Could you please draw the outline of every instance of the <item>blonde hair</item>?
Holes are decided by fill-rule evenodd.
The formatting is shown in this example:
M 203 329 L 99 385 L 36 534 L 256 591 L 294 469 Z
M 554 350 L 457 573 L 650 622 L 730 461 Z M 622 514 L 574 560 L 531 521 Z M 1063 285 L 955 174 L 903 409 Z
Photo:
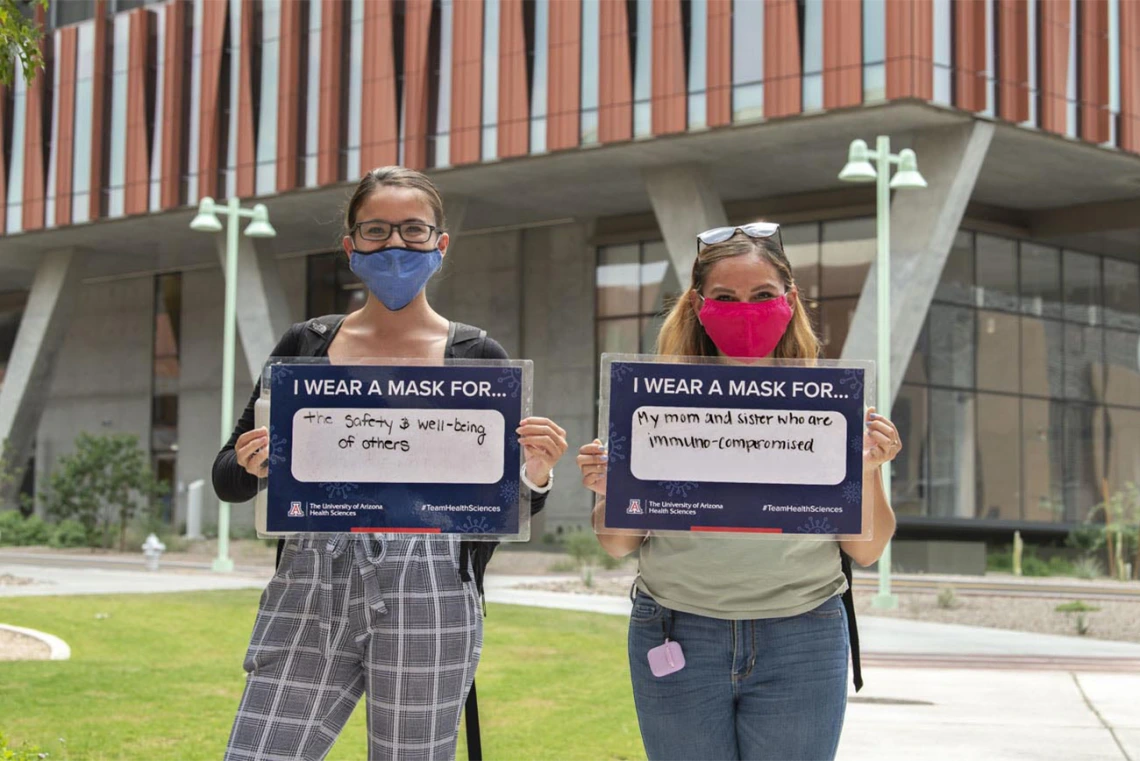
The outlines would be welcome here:
M 699 251 L 693 266 L 690 285 L 675 302 L 659 332 L 656 345 L 657 355 L 678 357 L 687 356 L 716 357 L 719 352 L 699 321 L 697 311 L 693 305 L 695 293 L 699 295 L 711 266 L 724 259 L 751 254 L 761 256 L 775 267 L 787 291 L 791 291 L 795 284 L 791 266 L 777 237 L 753 238 L 742 232 L 737 232 L 731 239 L 705 247 Z M 773 358 L 814 360 L 820 356 L 820 345 L 804 305 L 798 295 L 791 305 L 793 313 L 791 322 L 772 354 Z

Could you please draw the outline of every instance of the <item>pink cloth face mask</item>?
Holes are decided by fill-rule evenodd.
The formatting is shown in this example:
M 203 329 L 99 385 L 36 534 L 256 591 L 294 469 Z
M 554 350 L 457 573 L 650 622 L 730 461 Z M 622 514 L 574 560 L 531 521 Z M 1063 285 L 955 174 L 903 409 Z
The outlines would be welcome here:
M 783 336 L 794 314 L 785 295 L 765 301 L 756 303 L 718 301 L 704 298 L 699 314 L 699 320 L 712 341 L 722 353 L 729 357 L 743 359 L 755 359 L 770 356 Z

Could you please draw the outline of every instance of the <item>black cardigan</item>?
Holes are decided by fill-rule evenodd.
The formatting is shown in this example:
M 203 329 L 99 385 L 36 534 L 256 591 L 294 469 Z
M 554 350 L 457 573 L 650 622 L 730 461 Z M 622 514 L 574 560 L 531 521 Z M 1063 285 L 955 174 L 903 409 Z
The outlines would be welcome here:
M 260 379 L 229 440 L 216 457 L 212 471 L 213 486 L 219 499 L 231 503 L 241 503 L 254 499 L 258 490 L 258 479 L 236 463 L 235 446 L 238 437 L 254 428 L 254 405 L 260 395 Z M 293 325 L 283 336 L 273 351 L 274 357 L 314 357 L 327 356 L 328 348 L 344 320 L 345 315 L 329 315 Z M 508 355 L 500 345 L 480 329 L 458 323 L 451 323 L 445 354 L 446 358 L 491 359 L 507 359 Z M 472 581 L 468 569 L 470 564 L 478 590 L 482 595 L 484 572 L 498 542 L 493 541 L 465 542 L 460 547 L 460 575 L 463 581 Z M 545 504 L 547 493 L 531 495 L 531 515 L 540 512 Z M 278 543 L 277 556 L 279 562 L 284 543 L 283 539 Z

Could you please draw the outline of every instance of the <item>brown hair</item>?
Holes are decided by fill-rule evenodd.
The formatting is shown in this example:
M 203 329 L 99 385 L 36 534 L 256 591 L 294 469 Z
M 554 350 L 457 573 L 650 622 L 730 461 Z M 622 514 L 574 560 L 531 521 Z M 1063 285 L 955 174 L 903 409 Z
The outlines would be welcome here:
M 370 170 L 362 177 L 349 201 L 345 215 L 345 235 L 351 235 L 356 224 L 356 216 L 360 207 L 369 196 L 382 187 L 402 187 L 417 190 L 424 194 L 433 212 L 435 226 L 443 230 L 445 226 L 445 219 L 442 199 L 438 189 L 427 176 L 418 171 L 399 166 L 387 166 Z
M 699 251 L 693 266 L 690 285 L 676 301 L 666 318 L 657 338 L 657 354 L 667 356 L 692 356 L 715 357 L 719 352 L 699 321 L 697 312 L 693 305 L 693 294 L 700 294 L 708 272 L 715 263 L 728 258 L 752 254 L 760 255 L 775 267 L 787 291 L 791 291 L 795 283 L 790 264 L 777 237 L 753 238 L 742 232 L 737 232 L 733 237 L 723 242 L 708 246 Z M 790 359 L 818 359 L 821 348 L 799 294 L 792 305 L 793 315 L 789 326 L 773 352 L 773 358 Z

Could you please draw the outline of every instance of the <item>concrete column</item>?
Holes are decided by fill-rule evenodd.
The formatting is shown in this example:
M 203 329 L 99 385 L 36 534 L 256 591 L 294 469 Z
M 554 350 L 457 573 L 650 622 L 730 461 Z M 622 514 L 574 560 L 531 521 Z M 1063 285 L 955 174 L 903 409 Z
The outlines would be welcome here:
M 994 130 L 992 123 L 976 121 L 969 125 L 929 130 L 918 135 L 913 146 L 918 158 L 918 167 L 930 186 L 926 189 L 896 191 L 891 204 L 891 253 L 892 397 L 897 396 L 907 364 L 913 352 L 947 257 L 982 167 Z M 842 353 L 843 359 L 874 359 L 876 349 L 876 266 L 871 264 Z
M 704 230 L 728 224 L 723 204 L 712 185 L 698 167 L 691 165 L 680 165 L 646 170 L 643 175 L 658 224 L 680 283 L 687 285 L 696 254 L 696 235 Z
M 264 362 L 293 320 L 282 282 L 277 261 L 270 249 L 268 242 L 240 235 L 239 239 L 238 270 L 237 333 L 247 361 L 248 378 L 253 379 L 258 377 Z M 219 258 L 224 272 L 226 251 L 225 236 L 220 234 L 216 238 Z
M 81 263 L 77 260 L 82 254 L 73 248 L 45 254 L 40 262 L 21 321 L 3 382 L 0 386 L 0 444 L 6 442 L 14 471 L 15 484 L 9 487 L 10 493 L 0 494 L 0 503 L 7 503 L 18 490 L 49 393 L 55 363 L 69 326 L 77 296 Z

